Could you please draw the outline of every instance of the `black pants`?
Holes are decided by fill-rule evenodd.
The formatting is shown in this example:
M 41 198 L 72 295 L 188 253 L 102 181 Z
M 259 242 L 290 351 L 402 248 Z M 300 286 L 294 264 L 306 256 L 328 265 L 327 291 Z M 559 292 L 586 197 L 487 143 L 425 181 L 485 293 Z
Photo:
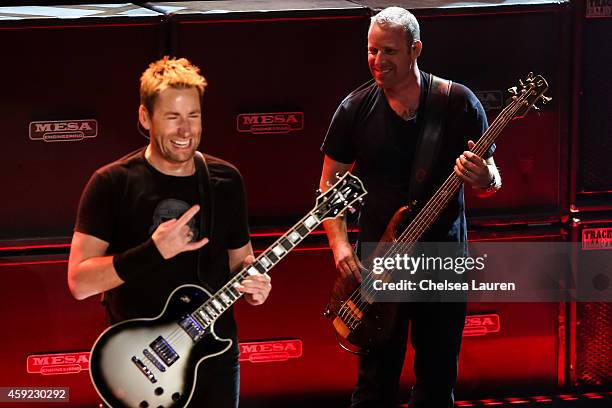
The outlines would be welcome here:
M 397 406 L 399 382 L 407 345 L 408 327 L 410 321 L 410 341 L 415 351 L 414 368 L 416 379 L 409 403 L 409 408 L 452 408 L 454 401 L 453 391 L 456 383 L 458 359 L 466 313 L 466 304 L 462 302 L 456 303 L 428 302 L 430 303 L 402 303 L 393 335 L 385 346 L 372 351 L 369 355 L 360 357 L 359 372 L 357 385 L 352 397 L 351 408 L 389 408 Z
M 188 407 L 199 408 L 203 407 L 220 408 L 238 408 L 239 399 L 240 367 L 239 368 L 237 343 L 234 342 L 233 348 L 221 355 L 204 360 L 200 365 L 198 371 L 198 376 L 194 393 Z

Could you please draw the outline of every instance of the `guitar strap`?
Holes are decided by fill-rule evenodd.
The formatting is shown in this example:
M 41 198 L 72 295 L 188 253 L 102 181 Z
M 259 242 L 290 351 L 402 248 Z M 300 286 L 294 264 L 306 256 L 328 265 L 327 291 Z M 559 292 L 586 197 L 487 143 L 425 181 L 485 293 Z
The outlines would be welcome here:
M 207 236 L 212 241 L 212 236 L 214 224 L 214 219 L 213 215 L 214 207 L 212 184 L 208 167 L 205 157 L 200 152 L 196 152 L 195 156 L 196 171 L 199 194 L 199 198 L 200 212 L 199 210 L 200 222 L 199 235 L 195 240 L 200 240 Z M 212 265 L 211 253 L 210 249 L 211 241 L 198 251 L 197 264 L 198 277 L 201 283 L 205 282 L 202 269 L 202 265 Z
M 429 74 L 429 85 L 424 108 L 424 115 L 413 163 L 412 168 L 409 190 L 410 203 L 414 200 L 420 200 L 423 198 L 424 188 L 429 177 L 435 160 L 438 154 L 442 132 L 444 131 L 448 110 L 450 90 L 453 82 Z

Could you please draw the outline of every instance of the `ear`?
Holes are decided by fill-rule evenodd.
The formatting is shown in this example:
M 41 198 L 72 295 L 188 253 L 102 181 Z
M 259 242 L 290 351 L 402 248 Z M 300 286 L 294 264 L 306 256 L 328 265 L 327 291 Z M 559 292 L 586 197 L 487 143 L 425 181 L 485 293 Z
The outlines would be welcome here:
M 417 58 L 420 56 L 422 48 L 422 42 L 419 40 L 414 40 L 412 47 L 413 56 L 416 58 Z
M 143 128 L 147 130 L 150 130 L 151 126 L 151 119 L 148 111 L 145 106 L 141 104 L 139 107 L 138 115 L 139 117 L 139 121 Z

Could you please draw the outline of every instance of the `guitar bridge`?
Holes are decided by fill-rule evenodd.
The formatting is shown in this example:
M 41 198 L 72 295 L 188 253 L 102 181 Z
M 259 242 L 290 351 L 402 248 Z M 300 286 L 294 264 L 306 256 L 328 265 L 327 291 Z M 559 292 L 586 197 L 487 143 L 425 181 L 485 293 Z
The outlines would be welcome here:
M 134 355 L 131 359 L 131 360 L 142 373 L 148 378 L 151 383 L 156 383 L 157 379 L 156 378 L 152 372 L 140 359 L 135 356 Z

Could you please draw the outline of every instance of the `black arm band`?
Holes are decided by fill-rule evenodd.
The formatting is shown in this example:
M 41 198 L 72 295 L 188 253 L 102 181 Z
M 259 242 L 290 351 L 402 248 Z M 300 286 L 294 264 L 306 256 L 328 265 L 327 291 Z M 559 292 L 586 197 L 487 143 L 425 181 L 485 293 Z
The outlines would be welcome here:
M 164 259 L 151 238 L 144 243 L 119 254 L 113 255 L 113 265 L 119 277 L 126 282 L 133 281 L 144 277 L 149 276 L 150 271 L 163 263 Z

